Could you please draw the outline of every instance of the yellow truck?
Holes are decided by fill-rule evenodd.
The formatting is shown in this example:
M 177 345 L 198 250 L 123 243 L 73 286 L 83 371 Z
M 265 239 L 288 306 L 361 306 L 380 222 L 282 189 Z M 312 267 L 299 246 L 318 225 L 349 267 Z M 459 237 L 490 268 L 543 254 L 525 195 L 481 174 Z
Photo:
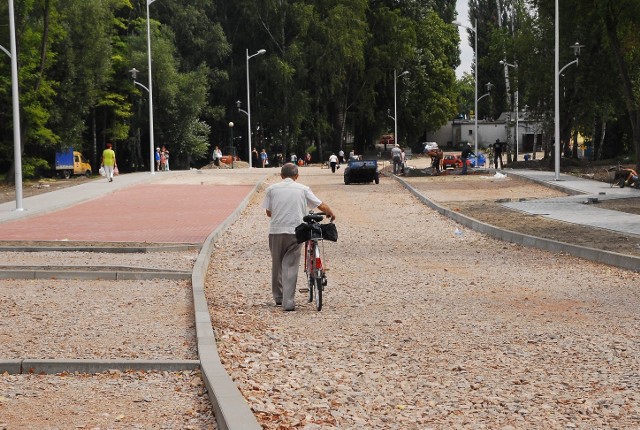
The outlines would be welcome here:
M 55 168 L 58 175 L 62 175 L 65 179 L 69 179 L 73 175 L 84 175 L 87 177 L 92 177 L 92 169 L 90 164 L 80 152 L 75 151 L 71 148 L 67 148 L 56 153 L 55 160 Z

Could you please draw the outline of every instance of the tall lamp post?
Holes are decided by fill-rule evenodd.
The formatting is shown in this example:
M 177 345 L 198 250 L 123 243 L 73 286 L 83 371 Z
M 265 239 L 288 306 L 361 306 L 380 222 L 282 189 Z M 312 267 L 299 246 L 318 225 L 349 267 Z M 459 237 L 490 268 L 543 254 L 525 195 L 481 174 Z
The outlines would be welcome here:
M 18 74 L 17 61 L 17 53 L 15 33 L 15 24 L 14 5 L 13 0 L 8 0 L 9 10 L 10 42 L 10 52 L 2 46 L 2 51 L 6 53 L 10 58 L 12 82 L 13 128 L 14 142 L 14 158 L 16 207 L 16 211 L 23 211 L 22 179 L 21 143 L 20 132 L 19 99 Z
M 148 66 L 148 81 L 149 103 L 149 123 L 150 145 L 150 173 L 154 175 L 154 133 L 153 110 L 153 100 L 152 77 L 152 63 L 151 50 L 150 29 L 149 6 L 157 0 L 146 0 L 147 29 Z
M 150 172 L 152 174 L 154 174 L 154 162 L 155 164 L 154 155 L 154 146 L 153 123 L 153 115 L 151 97 L 151 92 L 150 88 L 137 81 L 137 74 L 140 72 L 135 68 L 128 71 L 132 76 L 135 85 L 137 85 L 145 90 L 149 93 L 149 97 L 150 125 L 149 124 L 151 158 L 150 163 L 151 163 Z
M 248 134 L 248 156 L 249 168 L 252 168 L 251 145 L 251 137 L 252 133 L 251 124 L 250 97 L 250 90 L 249 67 L 249 60 L 254 57 L 266 53 L 266 49 L 261 49 L 254 54 L 250 55 L 248 49 L 246 49 L 246 79 L 247 101 L 247 108 L 246 112 L 241 110 L 238 105 L 238 109 L 243 112 L 247 114 Z
M 399 145 L 398 134 L 397 111 L 397 79 L 409 74 L 409 71 L 403 71 L 399 76 L 394 68 L 394 143 Z
M 477 157 L 478 149 L 478 99 L 478 50 L 477 41 L 478 37 L 477 24 L 477 17 L 475 20 L 474 27 L 470 27 L 456 21 L 453 22 L 453 24 L 459 27 L 464 28 L 474 33 L 474 37 L 475 45 L 474 51 L 475 61 L 475 78 L 474 76 L 475 84 L 474 109 L 474 132 L 475 150 L 474 155 L 475 153 Z
M 556 0 L 556 19 L 555 60 L 555 102 L 554 109 L 555 113 L 554 124 L 554 154 L 555 160 L 554 164 L 555 172 L 554 180 L 560 180 L 560 121 L 559 98 L 559 80 L 560 76 L 565 69 L 574 64 L 578 65 L 581 46 L 577 41 L 571 47 L 574 51 L 575 60 L 572 61 L 566 64 L 562 69 L 558 70 L 559 64 L 559 54 L 558 50 L 559 46 L 559 35 L 558 27 L 559 23 L 558 14 L 558 0 Z
M 515 162 L 518 158 L 518 145 L 519 123 L 519 90 L 517 82 L 517 75 L 518 65 L 517 61 L 514 61 L 514 64 L 511 64 L 502 59 L 499 63 L 502 65 L 513 68 L 516 72 L 516 90 L 514 94 L 515 118 L 516 123 L 515 128 L 516 128 L 515 135 Z
M 229 122 L 228 124 L 230 132 L 230 146 L 231 158 L 231 162 L 232 170 L 234 167 L 234 152 L 233 139 L 234 141 L 233 130 L 234 124 L 233 122 Z

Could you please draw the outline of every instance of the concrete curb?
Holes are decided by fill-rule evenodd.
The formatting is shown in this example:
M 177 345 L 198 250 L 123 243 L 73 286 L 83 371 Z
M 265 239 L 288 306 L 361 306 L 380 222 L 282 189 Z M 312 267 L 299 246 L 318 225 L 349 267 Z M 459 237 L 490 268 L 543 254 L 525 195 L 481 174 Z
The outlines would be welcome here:
M 0 360 L 0 373 L 6 372 L 10 374 L 56 374 L 65 372 L 72 373 L 76 372 L 81 373 L 99 373 L 111 370 L 125 371 L 129 370 L 162 371 L 173 372 L 178 371 L 199 369 L 200 365 L 199 360 L 121 360 L 65 359 L 30 359 L 18 360 Z
M 65 279 L 70 280 L 74 279 L 91 280 L 149 280 L 158 279 L 181 280 L 189 280 L 192 276 L 190 272 L 147 271 L 85 271 L 63 270 L 50 269 L 40 270 L 20 270 L 16 269 L 8 270 L 0 270 L 0 279 Z
M 198 349 L 203 377 L 208 390 L 210 400 L 213 406 L 218 427 L 222 430 L 258 430 L 262 428 L 258 423 L 253 412 L 235 384 L 222 365 L 217 349 L 214 332 L 204 289 L 206 275 L 213 250 L 214 242 L 220 238 L 231 224 L 235 222 L 265 181 L 266 175 L 257 182 L 253 189 L 229 217 L 209 235 L 202 247 L 193 269 L 192 284 Z
M 640 272 L 640 258 L 591 248 L 584 247 L 532 236 L 495 227 L 441 206 L 427 198 L 401 178 L 395 176 L 396 180 L 400 183 L 423 203 L 445 216 L 450 218 L 462 225 L 476 231 L 504 241 L 554 252 L 562 252 L 596 262 L 634 271 Z
M 187 251 L 200 248 L 200 244 L 186 244 L 163 246 L 135 247 L 84 247 L 80 246 L 70 247 L 64 247 L 63 242 L 60 247 L 48 246 L 20 246 L 16 247 L 0 246 L 0 252 L 85 252 L 108 253 L 141 253 L 164 252 L 176 252 Z

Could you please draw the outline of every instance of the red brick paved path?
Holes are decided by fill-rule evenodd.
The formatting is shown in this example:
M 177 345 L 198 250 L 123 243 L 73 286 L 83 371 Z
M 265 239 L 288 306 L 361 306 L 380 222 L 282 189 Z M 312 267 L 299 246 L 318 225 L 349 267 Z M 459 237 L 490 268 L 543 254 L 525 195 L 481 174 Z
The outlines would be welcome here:
M 61 240 L 99 242 L 134 242 L 203 243 L 209 234 L 231 214 L 253 188 L 253 186 L 153 184 L 145 184 L 123 189 L 99 198 L 57 211 L 16 221 L 0 224 L 0 241 L 56 241 Z

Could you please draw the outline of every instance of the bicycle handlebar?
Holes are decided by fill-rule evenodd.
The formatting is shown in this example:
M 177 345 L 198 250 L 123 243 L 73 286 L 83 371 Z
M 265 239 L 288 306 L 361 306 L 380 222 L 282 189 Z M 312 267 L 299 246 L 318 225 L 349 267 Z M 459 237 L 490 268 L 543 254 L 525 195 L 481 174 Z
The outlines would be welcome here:
M 303 221 L 307 223 L 319 222 L 323 220 L 326 213 L 324 212 L 315 212 L 317 213 L 310 212 L 309 214 L 303 217 Z

